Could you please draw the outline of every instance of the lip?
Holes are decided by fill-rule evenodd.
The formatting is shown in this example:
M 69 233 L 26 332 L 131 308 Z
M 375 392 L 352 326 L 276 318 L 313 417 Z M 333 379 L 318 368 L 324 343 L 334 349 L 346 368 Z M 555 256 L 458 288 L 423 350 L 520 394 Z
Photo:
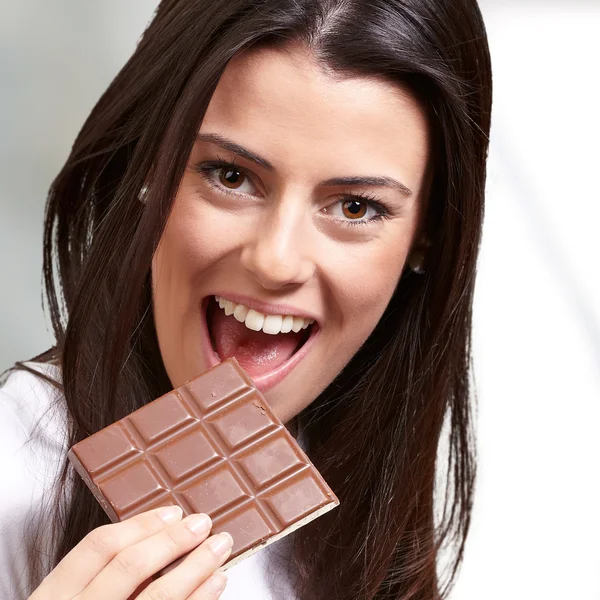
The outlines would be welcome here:
M 275 304 L 261 301 L 250 297 L 232 293 L 223 292 L 213 294 L 224 298 L 238 304 L 242 304 L 249 308 L 266 315 L 291 315 L 308 319 L 313 319 L 320 325 L 320 318 L 314 314 L 293 306 L 284 304 Z
M 263 393 L 270 389 L 283 380 L 297 365 L 308 353 L 310 349 L 319 335 L 321 329 L 317 326 L 312 327 L 311 333 L 308 339 L 298 351 L 282 364 L 272 371 L 255 378 L 252 378 L 257 388 Z M 202 319 L 201 320 L 201 341 L 204 355 L 208 362 L 209 369 L 221 363 L 221 360 L 213 349 L 208 330 L 207 316 L 207 305 L 213 295 L 204 298 L 201 304 Z M 233 296 L 225 296 L 234 301 L 235 301 Z M 275 313 L 278 314 L 290 314 L 288 313 Z M 241 298 L 239 295 L 234 297 Z M 245 303 L 240 300 L 240 303 Z

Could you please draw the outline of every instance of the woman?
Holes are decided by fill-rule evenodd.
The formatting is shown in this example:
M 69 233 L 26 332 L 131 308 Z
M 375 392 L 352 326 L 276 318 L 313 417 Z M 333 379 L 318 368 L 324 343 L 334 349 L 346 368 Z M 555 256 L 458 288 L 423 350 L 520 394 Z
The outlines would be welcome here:
M 197 517 L 195 533 L 175 514 L 148 514 L 114 525 L 64 459 L 69 446 L 232 355 L 246 368 L 282 420 L 300 437 L 311 458 L 341 500 L 341 506 L 254 556 L 266 557 L 278 545 L 282 562 L 265 567 L 251 559 L 230 570 L 225 598 L 284 597 L 270 585 L 288 581 L 291 596 L 301 599 L 436 599 L 446 595 L 460 562 L 468 529 L 474 479 L 469 379 L 471 306 L 481 228 L 491 103 L 491 69 L 484 25 L 475 0 L 229 0 L 221 2 L 162 0 L 137 49 L 94 108 L 50 190 L 45 221 L 44 270 L 46 291 L 57 344 L 30 364 L 19 363 L 2 390 L 2 439 L 17 466 L 40 450 L 32 476 L 15 474 L 13 491 L 0 503 L 5 537 L 0 577 L 12 595 L 34 598 L 158 598 L 217 598 L 224 579 L 214 572 L 227 557 L 227 536 L 207 538 L 207 521 Z M 197 547 L 186 562 L 148 585 L 148 579 L 173 559 Z M 56 486 L 40 488 L 34 481 L 41 475 Z M 209 548 L 210 540 L 222 542 L 220 555 Z M 437 461 L 440 442 L 449 448 Z M 442 569 L 441 549 L 450 549 Z

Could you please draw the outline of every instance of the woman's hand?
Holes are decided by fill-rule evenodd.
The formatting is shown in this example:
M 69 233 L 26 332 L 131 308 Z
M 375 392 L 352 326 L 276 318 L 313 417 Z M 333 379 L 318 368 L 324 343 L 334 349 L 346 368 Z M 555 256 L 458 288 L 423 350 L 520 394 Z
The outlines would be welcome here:
M 92 531 L 67 554 L 29 598 L 33 600 L 126 600 L 149 578 L 182 555 L 193 550 L 177 567 L 153 581 L 136 596 L 138 600 L 156 600 L 166 598 L 170 600 L 211 600 L 219 597 L 226 583 L 226 576 L 222 573 L 215 573 L 231 553 L 232 537 L 225 532 L 206 539 L 212 525 L 208 516 L 195 514 L 181 520 L 182 512 L 179 507 L 171 506 L 148 511 L 121 522 L 103 526 Z

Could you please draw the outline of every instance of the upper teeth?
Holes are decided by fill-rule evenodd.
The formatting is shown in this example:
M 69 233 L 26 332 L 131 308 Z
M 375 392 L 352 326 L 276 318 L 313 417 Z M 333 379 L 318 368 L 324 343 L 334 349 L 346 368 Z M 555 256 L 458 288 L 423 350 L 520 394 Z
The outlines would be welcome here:
M 265 333 L 270 334 L 287 333 L 291 331 L 298 332 L 302 329 L 306 329 L 309 325 L 313 324 L 315 320 L 291 315 L 266 315 L 257 311 L 250 309 L 242 304 L 237 304 L 222 297 L 215 296 L 215 299 L 224 310 L 226 315 L 233 315 L 240 322 L 244 323 L 246 327 L 257 332 L 261 330 Z

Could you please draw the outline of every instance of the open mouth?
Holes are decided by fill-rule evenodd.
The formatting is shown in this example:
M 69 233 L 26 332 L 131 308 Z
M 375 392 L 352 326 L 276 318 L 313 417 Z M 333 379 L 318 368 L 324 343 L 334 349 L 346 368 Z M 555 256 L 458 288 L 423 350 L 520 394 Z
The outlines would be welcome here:
M 281 332 L 274 334 L 251 330 L 244 322 L 240 322 L 233 314 L 227 316 L 213 295 L 203 300 L 206 327 L 212 351 L 219 362 L 233 356 L 258 385 L 263 382 L 259 387 L 269 387 L 286 375 L 306 354 L 319 329 L 316 321 L 297 331 Z M 281 329 L 286 330 L 285 325 Z

